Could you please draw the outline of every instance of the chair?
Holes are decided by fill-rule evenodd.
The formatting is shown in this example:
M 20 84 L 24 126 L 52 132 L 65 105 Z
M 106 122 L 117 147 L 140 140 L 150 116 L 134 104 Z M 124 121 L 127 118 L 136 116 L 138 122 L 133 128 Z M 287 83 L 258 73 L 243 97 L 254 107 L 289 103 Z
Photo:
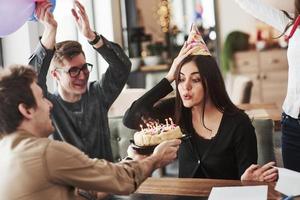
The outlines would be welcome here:
M 122 120 L 123 116 L 118 116 L 114 117 L 109 117 L 109 126 L 110 130 L 111 144 L 113 156 L 113 160 L 114 162 L 118 162 L 122 160 L 122 158 L 126 157 L 127 155 L 127 149 L 130 144 L 130 139 L 132 139 L 135 131 L 124 126 L 122 122 Z
M 252 123 L 255 129 L 257 141 L 258 159 L 258 164 L 261 165 L 265 164 L 271 161 L 276 161 L 275 156 L 274 144 L 273 139 L 274 129 L 274 125 L 273 120 L 269 119 L 254 119 Z
M 132 103 L 146 92 L 146 89 L 124 89 L 116 100 L 111 107 L 108 114 L 109 118 L 109 124 L 111 139 L 111 144 L 113 155 L 113 160 L 116 162 L 120 161 L 123 158 L 127 155 L 127 149 L 130 143 L 130 139 L 132 139 L 135 131 L 124 126 L 122 120 L 124 115 L 126 111 L 131 105 Z
M 132 103 L 140 97 L 147 91 L 146 89 L 138 88 L 125 88 L 120 94 L 111 107 L 108 113 L 109 118 L 110 117 L 123 116 L 128 108 L 130 107 Z
M 236 75 L 229 73 L 226 74 L 225 83 L 226 89 L 230 98 L 234 104 L 239 105 L 237 104 L 250 103 L 251 95 L 251 94 L 253 83 L 251 79 L 249 77 L 241 75 Z

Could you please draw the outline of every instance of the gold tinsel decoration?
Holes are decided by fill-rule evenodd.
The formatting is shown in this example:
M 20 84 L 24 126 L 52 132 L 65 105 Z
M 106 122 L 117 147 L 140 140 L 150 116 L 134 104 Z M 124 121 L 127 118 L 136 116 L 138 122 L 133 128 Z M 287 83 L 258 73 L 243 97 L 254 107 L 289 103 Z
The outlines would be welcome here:
M 170 4 L 168 0 L 161 0 L 158 7 L 157 14 L 158 18 L 158 22 L 163 32 L 165 33 L 169 31 L 170 19 L 170 14 L 171 16 L 170 9 Z

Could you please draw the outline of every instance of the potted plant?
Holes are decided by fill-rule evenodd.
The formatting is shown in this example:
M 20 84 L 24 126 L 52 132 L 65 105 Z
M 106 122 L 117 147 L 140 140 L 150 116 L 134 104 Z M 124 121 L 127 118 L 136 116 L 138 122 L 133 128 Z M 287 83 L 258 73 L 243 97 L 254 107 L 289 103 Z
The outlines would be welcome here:
M 161 63 L 162 61 L 162 54 L 165 49 L 165 47 L 162 42 L 155 42 L 157 43 L 152 43 L 148 45 L 147 44 L 147 49 L 148 55 L 143 58 L 145 65 L 156 65 Z
M 234 31 L 230 33 L 229 33 L 226 38 L 224 43 L 221 58 L 221 62 L 222 72 L 225 73 L 232 70 L 233 66 L 233 56 L 236 51 L 247 50 L 249 47 L 249 34 L 239 31 Z

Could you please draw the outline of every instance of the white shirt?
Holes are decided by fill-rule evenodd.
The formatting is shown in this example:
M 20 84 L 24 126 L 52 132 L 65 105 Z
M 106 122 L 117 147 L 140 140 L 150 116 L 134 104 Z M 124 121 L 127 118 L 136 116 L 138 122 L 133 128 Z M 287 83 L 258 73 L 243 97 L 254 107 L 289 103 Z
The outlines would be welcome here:
M 293 36 L 289 41 L 289 44 L 287 52 L 287 56 L 289 68 L 288 73 L 288 83 L 287 94 L 283 104 L 283 111 L 288 115 L 294 118 L 298 118 L 300 111 L 300 28 L 298 27 Z M 270 6 L 266 4 L 260 0 L 235 0 L 244 10 L 258 19 L 273 27 L 282 33 L 287 25 L 291 20 L 280 10 Z M 291 29 L 291 26 L 285 34 L 288 35 Z M 293 16 L 293 14 L 290 15 Z

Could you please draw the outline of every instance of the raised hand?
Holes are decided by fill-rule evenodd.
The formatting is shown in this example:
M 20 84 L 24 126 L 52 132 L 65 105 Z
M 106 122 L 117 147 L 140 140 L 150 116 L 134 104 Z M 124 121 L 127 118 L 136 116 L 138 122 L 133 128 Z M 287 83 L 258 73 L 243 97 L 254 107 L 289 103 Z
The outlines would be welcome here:
M 35 12 L 36 15 L 39 21 L 40 22 L 44 25 L 45 31 L 49 29 L 50 30 L 56 30 L 57 26 L 57 23 L 53 15 L 50 11 L 52 4 L 51 3 L 47 1 L 42 1 L 44 2 L 38 2 L 37 5 Z
M 79 30 L 87 39 L 91 41 L 95 39 L 95 34 L 92 30 L 90 26 L 90 25 L 89 21 L 88 16 L 83 5 L 77 0 L 75 2 L 75 8 L 74 8 L 71 10 L 75 20 L 77 26 Z
M 170 69 L 168 73 L 165 77 L 170 83 L 175 80 L 175 74 L 176 70 L 181 62 L 188 56 L 197 49 L 197 46 L 193 46 L 192 44 L 187 44 L 187 42 L 185 42 L 178 55 L 173 61 L 173 62 Z
M 45 48 L 49 49 L 53 49 L 55 44 L 55 40 L 57 29 L 57 23 L 53 15 L 50 11 L 51 7 L 52 6 L 50 2 L 46 1 L 41 2 L 37 3 L 36 11 L 36 15 L 40 23 L 42 23 L 45 29 L 42 36 L 41 41 Z

